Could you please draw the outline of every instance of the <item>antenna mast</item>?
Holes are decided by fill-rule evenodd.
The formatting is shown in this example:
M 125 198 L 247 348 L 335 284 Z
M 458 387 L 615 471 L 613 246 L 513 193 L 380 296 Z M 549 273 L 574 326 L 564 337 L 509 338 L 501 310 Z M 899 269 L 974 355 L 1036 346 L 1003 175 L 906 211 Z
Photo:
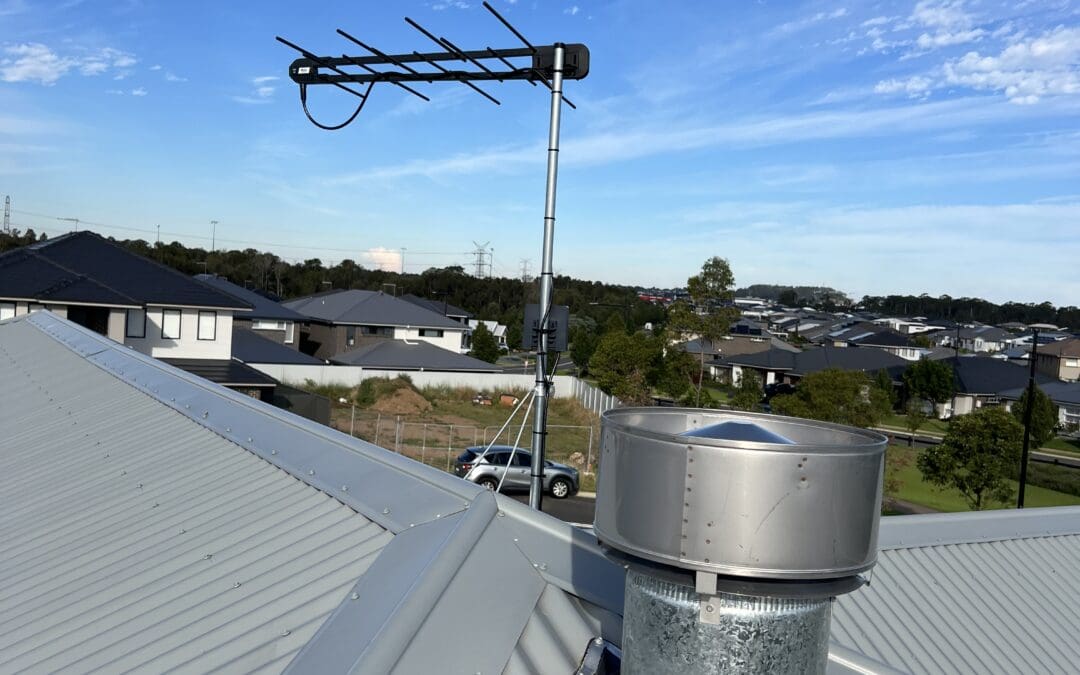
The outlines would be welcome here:
M 562 103 L 577 108 L 563 94 L 563 81 L 585 78 L 589 71 L 589 51 L 585 45 L 556 42 L 549 46 L 534 46 L 486 1 L 482 5 L 525 46 L 519 48 L 464 50 L 444 37 L 438 37 L 408 17 L 404 20 L 436 46 L 439 52 L 387 54 L 340 29 L 336 33 L 367 53 L 363 56 L 319 56 L 281 37 L 276 40 L 300 53 L 301 57 L 289 65 L 289 77 L 299 85 L 300 104 L 311 123 L 323 129 L 336 130 L 347 126 L 359 115 L 377 83 L 388 83 L 426 101 L 431 99 L 405 83 L 458 82 L 498 106 L 500 101 L 479 87 L 474 82 L 504 82 L 508 80 L 523 80 L 536 87 L 539 82 L 550 90 L 550 105 L 539 311 L 534 393 L 536 410 L 532 438 L 532 460 L 529 504 L 536 509 L 541 510 L 548 403 L 552 383 L 549 365 L 549 341 L 553 336 L 549 321 L 553 288 L 552 258 L 553 254 L 558 157 Z M 307 106 L 307 86 L 329 85 L 359 98 L 355 111 L 344 121 L 335 125 L 322 124 L 314 119 Z M 477 245 L 477 276 L 484 276 L 485 245 Z M 367 85 L 362 92 L 347 85 Z
M 5 234 L 10 233 L 10 194 L 5 197 L 4 211 L 3 218 L 3 230 Z

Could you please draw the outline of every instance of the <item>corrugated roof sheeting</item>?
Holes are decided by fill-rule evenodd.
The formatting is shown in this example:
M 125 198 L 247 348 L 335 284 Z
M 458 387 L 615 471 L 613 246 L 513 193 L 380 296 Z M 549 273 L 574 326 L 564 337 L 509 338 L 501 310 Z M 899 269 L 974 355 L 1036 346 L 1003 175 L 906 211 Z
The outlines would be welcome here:
M 589 641 L 602 634 L 601 617 L 621 626 L 621 618 L 592 605 L 549 584 L 544 590 L 503 672 L 512 675 L 546 672 L 571 673 L 579 666 Z
M 119 380 L 63 347 L 28 322 L 16 321 L 0 327 L 0 455 L 5 469 L 0 474 L 0 540 L 0 672 L 171 670 L 202 672 L 220 668 L 238 671 L 281 670 L 339 604 L 392 536 L 357 513 Z
M 1075 574 L 1080 556 L 1080 535 L 1034 536 L 973 543 L 952 543 L 882 550 L 869 587 L 838 599 L 833 614 L 832 641 L 903 671 L 914 673 L 970 673 L 1075 672 L 1080 660 L 1080 646 L 1075 639 L 1080 630 L 1080 580 Z

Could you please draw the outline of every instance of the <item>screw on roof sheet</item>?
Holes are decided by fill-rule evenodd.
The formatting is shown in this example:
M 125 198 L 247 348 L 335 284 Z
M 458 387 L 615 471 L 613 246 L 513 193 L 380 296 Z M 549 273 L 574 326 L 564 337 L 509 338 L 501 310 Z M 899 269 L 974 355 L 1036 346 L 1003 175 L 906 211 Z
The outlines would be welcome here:
M 231 427 L 226 427 L 225 431 L 228 433 L 231 433 Z
M 347 485 L 343 485 L 341 488 L 341 489 L 343 492 L 347 492 L 348 491 L 348 487 Z
M 271 455 L 277 455 L 277 450 L 272 450 L 271 453 Z
M 157 508 L 159 505 L 158 501 L 157 503 L 156 501 L 152 506 L 152 508 Z
M 252 437 L 247 437 L 247 442 L 250 443 L 253 441 Z
M 182 528 L 179 529 L 179 534 L 184 534 L 186 533 L 186 529 Z
M 283 637 L 288 636 L 290 635 L 291 631 L 287 629 L 283 629 L 281 632 L 281 636 Z
M 203 558 L 204 560 L 208 560 L 212 559 L 213 555 L 212 553 L 206 553 Z
M 391 510 L 387 507 L 382 510 L 382 514 L 385 515 L 386 515 L 390 514 Z
M 126 470 L 122 470 L 121 472 L 121 476 L 125 476 L 127 474 Z
M 141 482 L 137 484 L 137 488 L 140 489 L 144 488 L 143 487 L 143 482 L 142 484 Z
M 314 476 L 315 475 L 315 471 L 312 469 L 308 472 L 310 476 Z
M 240 588 L 241 586 L 241 584 L 238 580 L 236 583 L 235 581 L 232 587 L 234 589 Z
M 500 511 L 497 512 L 497 517 L 505 517 L 505 512 L 500 510 Z
M 358 593 L 357 592 L 353 592 L 350 597 L 351 597 L 352 600 L 356 600 L 360 597 Z
M 204 419 L 208 417 L 209 413 L 208 411 L 203 411 L 202 416 Z

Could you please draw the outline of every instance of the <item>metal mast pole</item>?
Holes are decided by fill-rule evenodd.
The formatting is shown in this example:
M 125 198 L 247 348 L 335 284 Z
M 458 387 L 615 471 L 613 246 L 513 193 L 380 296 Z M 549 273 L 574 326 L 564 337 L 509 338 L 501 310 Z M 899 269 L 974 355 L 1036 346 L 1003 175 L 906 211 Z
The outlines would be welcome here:
M 547 371 L 548 333 L 548 321 L 553 291 L 553 268 L 552 263 L 555 216 L 559 137 L 564 58 L 564 43 L 555 43 L 554 53 L 549 130 L 542 266 L 540 282 L 539 314 L 540 318 L 535 375 L 535 410 L 532 441 L 531 476 L 529 500 L 530 507 L 542 511 L 543 484 L 549 387 Z
M 1033 330 L 1032 343 L 1032 348 L 1029 354 L 1029 381 L 1027 391 L 1027 402 L 1024 412 L 1024 429 L 1021 464 L 1020 469 L 1017 508 L 1020 509 L 1024 508 L 1026 480 L 1029 455 L 1030 435 L 1033 409 L 1035 402 L 1035 395 L 1036 383 L 1035 378 L 1038 341 L 1038 330 Z

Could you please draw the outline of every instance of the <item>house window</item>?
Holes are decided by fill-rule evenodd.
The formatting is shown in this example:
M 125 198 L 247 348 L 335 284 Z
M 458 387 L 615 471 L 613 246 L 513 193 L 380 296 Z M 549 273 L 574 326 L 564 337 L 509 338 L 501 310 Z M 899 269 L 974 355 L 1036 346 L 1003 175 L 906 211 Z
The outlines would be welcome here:
M 45 310 L 45 305 L 38 303 L 30 303 L 28 306 L 28 313 L 40 310 Z
M 144 309 L 141 308 L 137 309 L 128 309 L 126 313 L 126 319 L 125 336 L 129 338 L 145 338 L 145 334 L 146 314 Z
M 177 309 L 162 309 L 161 339 L 179 339 L 181 335 L 181 310 Z
M 15 303 L 0 303 L 0 320 L 12 318 L 15 316 L 16 308 Z
M 346 342 L 346 346 L 354 346 L 355 344 L 356 328 L 353 326 L 346 326 L 345 333 Z
M 419 329 L 419 337 L 439 338 L 443 338 L 444 332 L 442 329 Z
M 1065 367 L 1072 367 L 1070 368 L 1080 367 L 1080 359 L 1065 359 Z
M 364 326 L 360 326 L 361 334 L 363 335 L 389 337 L 393 337 L 393 327 L 385 326 L 374 326 L 366 325 Z
M 198 319 L 197 340 L 216 340 L 217 311 L 198 311 Z
M 295 336 L 295 326 L 294 322 L 286 322 L 285 327 L 285 337 L 284 341 L 286 344 L 290 344 L 294 342 Z
M 255 330 L 269 330 L 282 331 L 286 330 L 286 322 L 282 321 L 266 320 L 254 320 L 251 327 Z

